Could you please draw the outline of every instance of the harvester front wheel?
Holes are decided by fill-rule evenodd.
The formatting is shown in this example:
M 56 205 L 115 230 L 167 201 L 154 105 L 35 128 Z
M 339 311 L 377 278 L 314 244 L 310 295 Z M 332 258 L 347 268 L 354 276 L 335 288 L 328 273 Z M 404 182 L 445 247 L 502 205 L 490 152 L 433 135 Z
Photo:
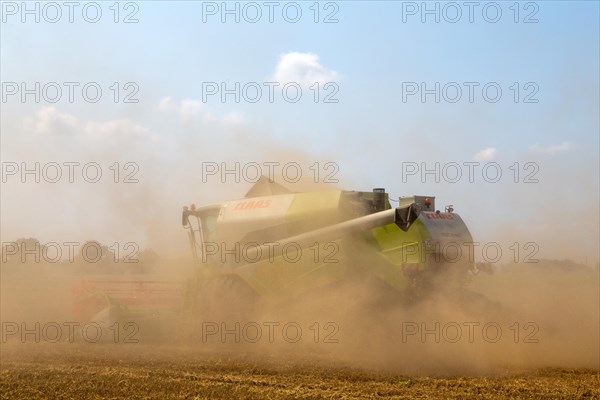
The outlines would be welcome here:
M 226 322 L 232 322 L 231 323 L 248 321 L 252 320 L 253 314 L 255 310 L 257 301 L 256 293 L 244 282 L 239 278 L 233 275 L 221 275 L 209 279 L 201 283 L 196 301 L 197 311 L 201 321 L 207 321 L 219 323 Z

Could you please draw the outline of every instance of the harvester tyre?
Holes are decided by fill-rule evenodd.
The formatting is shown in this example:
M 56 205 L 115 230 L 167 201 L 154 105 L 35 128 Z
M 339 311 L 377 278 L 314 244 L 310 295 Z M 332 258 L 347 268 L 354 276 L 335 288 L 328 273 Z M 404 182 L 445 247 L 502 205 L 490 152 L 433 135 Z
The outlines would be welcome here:
M 239 278 L 233 275 L 222 275 L 208 279 L 200 284 L 199 291 L 196 302 L 198 315 L 201 321 L 205 322 L 207 321 L 219 323 L 226 322 L 242 322 L 252 320 L 257 302 L 257 295 L 248 285 Z

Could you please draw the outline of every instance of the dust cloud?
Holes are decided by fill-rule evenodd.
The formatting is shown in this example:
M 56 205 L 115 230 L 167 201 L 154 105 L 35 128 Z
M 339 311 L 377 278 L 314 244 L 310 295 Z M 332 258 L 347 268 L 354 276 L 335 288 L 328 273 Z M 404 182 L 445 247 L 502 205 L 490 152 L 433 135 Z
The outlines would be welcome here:
M 174 349 L 205 350 L 212 354 L 244 354 L 259 360 L 266 357 L 284 362 L 291 359 L 363 369 L 415 375 L 488 374 L 542 367 L 599 368 L 599 283 L 598 266 L 586 266 L 566 260 L 555 261 L 541 259 L 536 263 L 503 263 L 496 265 L 494 275 L 473 275 L 464 290 L 458 293 L 444 288 L 444 282 L 416 300 L 408 300 L 390 293 L 367 275 L 340 284 L 310 291 L 275 304 L 266 302 L 238 320 L 225 320 L 217 315 L 209 319 L 193 315 L 195 308 L 170 298 L 172 309 L 153 306 L 153 316 L 126 320 L 136 324 L 135 343 L 123 343 L 123 334 L 115 344 L 114 332 L 103 326 L 102 340 L 93 343 L 83 340 L 85 346 L 127 346 L 142 352 L 150 346 L 154 355 L 169 355 Z M 87 279 L 126 282 L 155 281 L 183 283 L 175 292 L 181 297 L 186 289 L 184 283 L 195 275 L 186 236 L 179 222 L 181 206 L 189 203 L 218 202 L 241 197 L 252 186 L 224 182 L 217 174 L 198 192 L 189 182 L 198 182 L 198 165 L 193 169 L 176 172 L 169 188 L 142 185 L 128 196 L 116 193 L 122 189 L 111 187 L 108 203 L 118 217 L 128 222 L 127 229 L 148 225 L 142 235 L 149 248 L 140 250 L 138 263 L 123 263 L 122 252 L 115 263 L 113 253 L 99 262 L 85 262 L 78 253 L 74 259 L 55 262 L 35 261 L 30 254 L 24 264 L 17 257 L 1 263 L 1 296 L 2 345 L 23 345 L 37 341 L 47 341 L 56 322 L 63 328 L 62 336 L 51 346 L 71 345 L 64 323 L 76 321 L 84 325 L 77 315 L 77 288 Z M 292 191 L 337 189 L 337 182 L 323 182 L 325 161 L 319 165 L 320 180 L 307 173 L 315 163 L 310 157 L 292 149 L 282 149 L 265 142 L 265 152 L 260 159 L 285 165 L 287 159 L 299 162 L 304 175 L 292 184 L 283 182 Z M 369 270 L 371 261 L 363 254 L 352 254 L 352 245 L 337 268 Z M 537 243 L 554 243 L 556 236 L 549 233 L 546 237 L 535 237 Z M 502 236 L 503 243 L 511 242 L 508 228 Z M 170 248 L 170 252 L 153 252 L 154 245 L 158 249 Z M 167 216 L 160 213 L 166 208 L 174 211 Z
M 84 346 L 127 346 L 137 353 L 152 348 L 153 357 L 167 356 L 175 350 L 187 349 L 194 355 L 200 349 L 206 354 L 233 357 L 245 356 L 259 361 L 267 358 L 285 363 L 289 360 L 411 375 L 485 375 L 548 367 L 597 369 L 599 365 L 599 270 L 569 261 L 540 260 L 536 263 L 498 264 L 493 275 L 481 273 L 471 276 L 464 289 L 457 292 L 444 288 L 444 280 L 419 299 L 407 299 L 387 292 L 376 280 L 362 274 L 340 285 L 328 286 L 275 303 L 262 302 L 251 312 L 234 321 L 214 315 L 207 319 L 193 315 L 181 304 L 173 305 L 178 312 L 127 320 L 136 324 L 135 343 L 114 343 L 113 335 L 93 343 L 83 340 Z M 43 342 L 53 335 L 47 324 L 79 321 L 74 313 L 75 289 L 82 279 L 97 278 L 135 282 L 152 280 L 181 282 L 193 276 L 191 257 L 182 254 L 179 258 L 146 258 L 128 270 L 106 264 L 88 265 L 78 258 L 72 263 L 5 262 L 2 266 L 1 286 L 2 346 L 23 346 L 38 339 Z M 367 270 L 371 267 L 363 255 L 350 252 L 342 261 L 345 267 Z M 55 346 L 73 345 L 64 334 Z M 14 333 L 14 329 L 27 330 L 31 333 Z

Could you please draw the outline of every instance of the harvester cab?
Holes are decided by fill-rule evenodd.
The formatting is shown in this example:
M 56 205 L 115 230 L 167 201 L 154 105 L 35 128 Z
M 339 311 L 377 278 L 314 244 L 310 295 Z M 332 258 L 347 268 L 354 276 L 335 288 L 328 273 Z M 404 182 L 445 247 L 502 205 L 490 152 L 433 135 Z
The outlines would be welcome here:
M 220 205 L 210 206 L 200 208 L 196 208 L 195 203 L 188 207 L 184 207 L 182 218 L 182 226 L 189 228 L 188 238 L 189 240 L 193 258 L 195 265 L 198 265 L 202 256 L 204 256 L 203 247 L 203 243 L 212 243 L 216 242 L 216 225 L 220 210 Z M 195 218 L 190 218 L 191 215 Z

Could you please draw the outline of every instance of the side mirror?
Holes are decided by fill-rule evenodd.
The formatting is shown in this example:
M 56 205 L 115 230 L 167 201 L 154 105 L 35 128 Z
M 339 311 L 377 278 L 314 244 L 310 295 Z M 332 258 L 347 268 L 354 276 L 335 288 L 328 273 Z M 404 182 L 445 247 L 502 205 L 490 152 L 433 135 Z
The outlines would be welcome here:
M 189 210 L 187 206 L 185 206 L 183 207 L 182 218 L 182 223 L 183 227 L 187 227 L 189 224 Z

